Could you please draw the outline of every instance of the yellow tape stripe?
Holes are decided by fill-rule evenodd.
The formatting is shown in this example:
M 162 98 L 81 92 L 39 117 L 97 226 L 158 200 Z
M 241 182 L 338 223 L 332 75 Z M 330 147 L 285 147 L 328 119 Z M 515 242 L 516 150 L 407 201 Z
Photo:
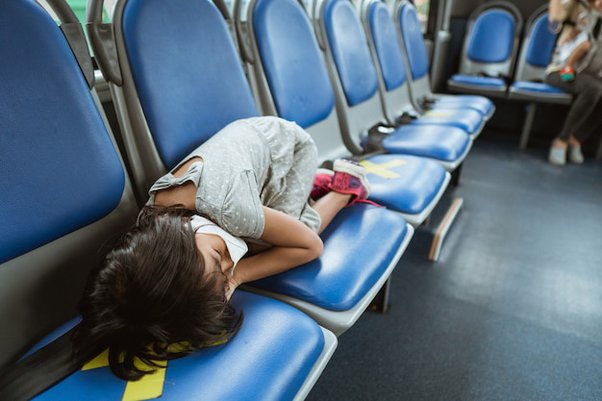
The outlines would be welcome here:
M 84 365 L 81 370 L 84 371 L 109 366 L 108 355 L 108 350 L 105 350 L 105 351 Z
M 159 397 L 162 395 L 164 386 L 166 371 L 166 367 L 164 368 L 157 368 L 155 372 L 145 375 L 138 381 L 132 381 L 127 383 L 122 399 L 122 401 L 140 401 L 147 400 Z M 159 362 L 157 363 L 166 366 L 166 362 Z
M 444 118 L 453 116 L 457 113 L 453 111 L 434 110 L 428 112 L 424 114 L 425 117 L 440 118 Z
M 367 169 L 368 173 L 380 176 L 386 179 L 393 179 L 400 178 L 399 174 L 393 171 L 389 170 L 389 168 L 397 167 L 406 164 L 405 160 L 396 159 L 389 162 L 381 164 L 377 164 L 366 160 L 359 162 Z

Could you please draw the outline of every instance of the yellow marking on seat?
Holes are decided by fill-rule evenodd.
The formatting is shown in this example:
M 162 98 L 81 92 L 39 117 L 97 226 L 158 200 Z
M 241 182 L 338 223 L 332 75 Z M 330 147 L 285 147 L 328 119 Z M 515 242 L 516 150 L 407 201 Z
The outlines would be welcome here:
M 457 113 L 456 112 L 451 110 L 432 110 L 427 112 L 423 115 L 426 117 L 440 118 L 444 118 L 453 116 Z
M 144 370 L 155 369 L 155 371 L 144 375 L 140 380 L 127 382 L 123 396 L 121 401 L 140 401 L 153 399 L 161 396 L 163 392 L 165 378 L 167 365 L 167 361 L 154 361 L 159 367 L 150 367 L 137 359 L 133 360 L 137 368 Z M 108 355 L 108 349 L 84 365 L 81 370 L 85 371 L 109 366 Z
M 108 357 L 108 349 L 103 352 L 88 362 L 83 366 L 81 370 L 84 371 L 109 366 Z
M 155 361 L 157 365 L 164 366 L 161 368 L 156 368 L 154 372 L 144 375 L 139 381 L 131 381 L 127 383 L 122 399 L 122 401 L 142 401 L 160 397 L 162 395 L 164 386 L 167 363 L 166 361 Z M 146 365 L 142 365 L 143 369 L 147 368 Z M 134 363 L 139 366 L 140 366 L 137 362 Z
M 360 164 L 365 167 L 368 173 L 380 176 L 386 179 L 393 179 L 400 178 L 399 174 L 388 169 L 396 167 L 407 164 L 407 162 L 401 159 L 395 159 L 388 162 L 380 164 L 369 162 L 371 161 L 365 160 L 361 161 Z
M 136 358 L 134 361 L 135 366 L 142 370 L 149 370 L 154 369 L 154 372 L 144 375 L 140 380 L 127 382 L 124 393 L 122 397 L 122 401 L 143 401 L 161 397 L 163 392 L 167 366 L 167 361 L 152 361 L 159 367 L 149 366 Z M 107 349 L 84 365 L 81 370 L 85 371 L 109 366 L 108 353 Z M 183 342 L 168 345 L 168 351 L 173 352 L 177 352 L 186 349 L 188 343 Z M 225 344 L 229 340 L 225 339 L 214 342 L 207 346 L 217 346 Z

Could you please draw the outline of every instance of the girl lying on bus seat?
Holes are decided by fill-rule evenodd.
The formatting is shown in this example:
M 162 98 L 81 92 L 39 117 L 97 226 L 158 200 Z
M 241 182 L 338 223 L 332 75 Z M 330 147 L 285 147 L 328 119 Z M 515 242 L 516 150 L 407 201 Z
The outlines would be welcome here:
M 107 256 L 99 271 L 93 274 L 81 304 L 82 322 L 75 338 L 77 344 L 93 342 L 109 348 L 109 360 L 112 371 L 122 379 L 135 380 L 152 370 L 153 360 L 165 360 L 183 356 L 203 347 L 223 342 L 233 336 L 241 324 L 242 318 L 228 302 L 234 290 L 241 284 L 277 274 L 317 258 L 322 254 L 323 245 L 319 235 L 343 207 L 367 199 L 368 193 L 365 168 L 354 162 L 341 159 L 335 161 L 333 171 L 321 170 L 316 174 L 317 150 L 311 137 L 296 124 L 274 117 L 259 117 L 233 122 L 195 150 L 170 172 L 157 180 L 150 190 L 150 199 L 139 215 L 137 224 Z M 241 237 L 263 241 L 270 247 L 244 258 L 247 246 Z M 146 369 L 135 365 L 136 359 L 150 366 Z

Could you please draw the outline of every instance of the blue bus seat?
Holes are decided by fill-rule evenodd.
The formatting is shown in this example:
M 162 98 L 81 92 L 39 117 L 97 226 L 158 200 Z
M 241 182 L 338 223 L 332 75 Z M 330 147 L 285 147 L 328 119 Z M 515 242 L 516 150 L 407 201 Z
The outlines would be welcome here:
M 471 109 L 479 111 L 487 121 L 495 113 L 495 106 L 492 101 L 483 96 L 471 95 L 456 95 L 434 94 L 431 89 L 429 74 L 429 61 L 425 44 L 415 6 L 407 0 L 393 1 L 393 14 L 397 29 L 401 36 L 403 54 L 408 64 L 410 73 L 408 80 L 413 100 L 416 106 L 426 109 Z
M 514 81 L 509 90 L 508 99 L 527 102 L 527 114 L 523 126 L 519 146 L 522 150 L 527 147 L 538 103 L 567 104 L 572 103 L 572 95 L 543 82 L 546 74 L 546 68 L 551 61 L 556 41 L 557 34 L 553 33 L 549 28 L 548 11 L 548 5 L 543 5 L 532 14 L 527 23 L 527 27 L 520 53 Z
M 63 34 L 55 22 L 36 2 L 29 0 L 0 1 L 0 36 L 11 40 L 1 40 L 0 47 L 3 61 L 0 65 L 0 158 L 2 169 L 0 180 L 0 302 L 0 317 L 3 323 L 0 348 L 0 370 L 12 364 L 37 341 L 76 314 L 76 306 L 83 290 L 89 271 L 103 259 L 100 250 L 106 242 L 133 223 L 137 210 L 130 184 L 111 135 L 97 106 L 98 99 L 90 90 Z
M 506 82 L 512 75 L 519 43 L 519 36 L 522 31 L 523 19 L 518 9 L 513 5 L 504 1 L 490 1 L 483 4 L 474 10 L 470 17 L 461 57 L 461 62 L 458 74 L 452 76 L 448 83 L 448 90 L 455 92 L 464 92 L 495 97 L 505 97 L 508 86 Z
M 120 64 L 124 79 L 123 87 L 117 87 L 112 91 L 118 94 L 115 100 L 121 115 L 127 115 L 130 121 L 142 121 L 146 123 L 126 128 L 130 135 L 124 139 L 133 147 L 144 146 L 140 149 L 154 149 L 158 157 L 147 158 L 154 171 L 164 172 L 224 126 L 240 118 L 259 115 L 256 106 L 225 20 L 210 0 L 124 0 L 117 2 L 114 21 Z M 390 241 L 369 242 L 376 254 L 383 254 L 382 264 L 370 266 L 374 274 L 387 277 L 399 258 L 396 252 L 404 249 L 412 235 L 411 230 L 405 230 L 406 224 L 402 218 L 389 211 L 371 206 L 375 212 L 364 214 L 361 207 L 351 207 L 342 226 L 353 225 L 362 229 L 352 236 L 343 228 L 330 232 L 329 236 L 342 239 L 355 247 L 361 247 L 365 238 L 379 238 L 383 236 L 378 227 L 368 224 L 368 219 L 396 219 L 397 228 L 392 229 Z M 349 307 L 350 311 L 333 313 L 330 308 L 313 305 L 314 284 L 304 289 L 305 297 L 296 304 L 338 335 L 346 330 L 357 320 L 367 304 L 358 303 Z M 348 287 L 341 290 L 348 291 L 359 286 L 366 297 L 372 299 L 379 289 L 378 282 L 356 282 L 350 283 L 342 279 L 352 270 L 362 270 L 368 268 L 355 262 L 341 250 L 327 246 L 326 254 L 334 253 L 339 257 L 328 259 L 329 266 L 322 270 L 332 269 Z M 286 294 L 278 294 L 279 287 L 273 287 L 273 296 L 285 298 Z M 155 20 L 169 18 L 170 24 L 158 25 Z M 342 315 L 352 315 L 353 319 L 341 319 Z M 128 101 L 122 102 L 119 93 Z M 126 126 L 128 119 L 121 122 Z
M 323 57 L 309 19 L 301 5 L 294 0 L 258 0 L 250 2 L 247 10 L 240 9 L 235 19 L 240 28 L 248 28 L 247 36 L 253 51 L 253 59 L 247 62 L 261 101 L 266 107 L 265 112 L 295 121 L 305 128 L 314 138 L 317 144 L 320 157 L 326 159 L 345 156 L 347 152 L 340 135 L 341 129 L 335 108 L 335 98 Z M 382 201 L 382 197 L 391 197 L 389 204 L 396 204 L 395 210 L 414 226 L 421 224 L 437 203 L 449 181 L 449 174 L 438 164 L 428 159 L 398 155 L 385 155 L 386 166 L 372 163 L 372 168 L 387 177 L 386 192 L 379 193 L 379 188 L 372 190 L 371 197 Z M 364 162 L 371 163 L 372 157 L 367 157 Z M 388 171 L 389 166 L 398 171 Z
M 395 29 L 384 3 L 373 3 L 366 18 L 369 28 L 368 35 L 372 40 L 370 47 L 358 16 L 348 2 L 324 2 L 323 19 L 325 35 L 324 39 L 328 44 L 329 52 L 327 56 L 335 64 L 331 66 L 333 77 L 337 71 L 340 83 L 338 94 L 339 106 L 348 120 L 353 121 L 355 115 L 362 115 L 361 125 L 350 122 L 350 136 L 357 135 L 367 128 L 365 124 L 374 124 L 385 119 L 392 123 L 405 112 L 417 115 L 408 124 L 398 127 L 385 143 L 385 149 L 390 152 L 402 150 L 406 153 L 429 157 L 442 161 L 448 170 L 453 170 L 463 161 L 471 146 L 471 136 L 480 133 L 484 123 L 482 116 L 478 112 L 470 110 L 455 110 L 442 115 L 436 115 L 430 112 L 419 116 L 410 101 L 406 79 L 407 77 Z M 357 83 L 362 81 L 374 81 L 377 87 L 360 87 Z M 382 75 L 377 73 L 377 63 L 381 68 Z M 414 137 L 422 140 L 411 143 Z M 347 73 L 354 70 L 355 77 Z M 378 109 L 372 112 L 370 108 L 375 106 Z M 439 152 L 446 146 L 445 153 Z M 412 146 L 403 148 L 407 144 Z
M 135 222 L 138 209 L 129 180 L 95 93 L 91 92 L 65 37 L 51 16 L 33 0 L 0 1 L 0 35 L 13 38 L 0 44 L 0 50 L 6 59 L 0 64 L 0 73 L 6 80 L 0 86 L 0 98 L 11 100 L 0 102 L 0 155 L 4 173 L 0 179 L 1 219 L 2 224 L 0 272 L 0 315 L 7 324 L 3 325 L 0 365 L 3 371 L 22 357 L 51 342 L 78 322 L 76 308 L 90 270 L 103 261 L 103 248 Z M 297 309 L 270 299 L 240 292 L 233 302 L 247 314 L 240 330 L 241 337 L 226 345 L 171 362 L 167 368 L 165 386 L 160 388 L 164 399 L 187 400 L 201 395 L 206 399 L 236 399 L 231 392 L 238 391 L 238 398 L 253 394 L 263 399 L 303 399 L 336 347 L 336 337 Z M 106 367 L 75 373 L 35 398 L 51 400 L 83 399 L 122 400 L 130 384 L 135 388 L 129 399 L 149 399 L 136 383 L 127 383 L 114 377 Z M 230 380 L 239 379 L 236 388 L 220 384 L 225 371 Z M 261 385 L 252 387 L 259 375 Z M 53 1 L 68 10 L 67 4 Z M 42 338 L 42 342 L 31 349 Z
M 552 58 L 557 35 L 550 31 L 546 4 L 535 11 L 528 21 L 525 37 L 521 49 L 514 81 L 509 90 L 509 99 L 549 103 L 566 104 L 571 102 L 572 96 L 555 87 L 542 82 L 545 78 L 545 71 Z
M 337 340 L 334 334 L 322 328 L 300 311 L 279 301 L 243 291 L 237 291 L 232 300 L 234 306 L 244 314 L 244 321 L 238 333 L 227 344 L 210 347 L 183 358 L 168 361 L 165 368 L 136 382 L 126 382 L 115 377 L 109 369 L 105 352 L 45 392 L 34 398 L 35 401 L 69 401 L 146 400 L 158 398 L 167 401 L 177 401 L 199 399 L 209 401 L 236 400 L 303 400 L 311 386 L 307 386 L 307 381 L 315 381 L 322 367 L 317 362 L 332 354 L 336 348 Z M 51 335 L 55 338 L 71 326 L 67 325 Z
M 412 101 L 409 81 L 399 35 L 387 6 L 382 1 L 368 0 L 363 3 L 360 11 L 368 40 L 369 48 L 377 70 L 379 70 L 378 79 L 384 113 L 389 121 L 394 121 L 396 117 L 405 111 L 414 113 L 418 110 Z M 467 132 L 472 139 L 476 138 L 484 128 L 485 118 L 477 110 L 456 108 L 432 110 L 421 114 L 409 124 L 424 126 L 441 125 L 442 137 L 449 131 L 449 127 L 459 128 Z M 344 21 L 343 12 L 338 12 L 339 17 L 331 16 L 332 28 L 328 29 L 330 40 L 330 48 L 334 50 L 333 55 L 338 69 L 351 67 L 351 62 L 365 62 L 357 55 L 353 61 L 349 55 L 345 56 L 337 53 L 351 53 L 352 49 L 342 45 L 343 32 L 336 28 L 335 18 L 339 19 L 339 24 Z M 342 86 L 346 94 L 353 89 L 353 81 L 346 80 L 343 74 L 342 79 Z M 356 46 L 361 46 L 362 41 L 358 38 Z M 353 18 L 349 12 L 347 18 Z M 367 69 L 364 75 L 369 76 Z

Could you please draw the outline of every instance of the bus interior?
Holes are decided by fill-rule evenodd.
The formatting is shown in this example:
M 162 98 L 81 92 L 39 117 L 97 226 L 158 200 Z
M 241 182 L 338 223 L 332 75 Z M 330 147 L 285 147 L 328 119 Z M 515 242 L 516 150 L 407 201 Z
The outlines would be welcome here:
M 559 35 L 549 27 L 549 0 L 0 0 L 0 355 L 0 401 L 132 401 L 136 400 L 219 401 L 398 401 L 602 401 L 602 123 L 581 145 L 586 161 L 559 166 L 548 163 L 548 152 L 577 96 L 544 83 Z M 323 167 L 340 157 L 353 159 L 366 169 L 372 204 L 358 203 L 343 209 L 321 235 L 324 251 L 318 259 L 237 289 L 230 304 L 245 317 L 237 333 L 225 343 L 213 344 L 182 358 L 155 361 L 140 380 L 124 381 L 111 373 L 109 352 L 95 344 L 94 357 L 83 360 L 74 357 L 72 335 L 80 323 L 80 301 L 90 273 L 100 265 L 112 244 L 134 225 L 152 184 L 198 146 L 235 120 L 272 115 L 296 123 L 311 135 Z

